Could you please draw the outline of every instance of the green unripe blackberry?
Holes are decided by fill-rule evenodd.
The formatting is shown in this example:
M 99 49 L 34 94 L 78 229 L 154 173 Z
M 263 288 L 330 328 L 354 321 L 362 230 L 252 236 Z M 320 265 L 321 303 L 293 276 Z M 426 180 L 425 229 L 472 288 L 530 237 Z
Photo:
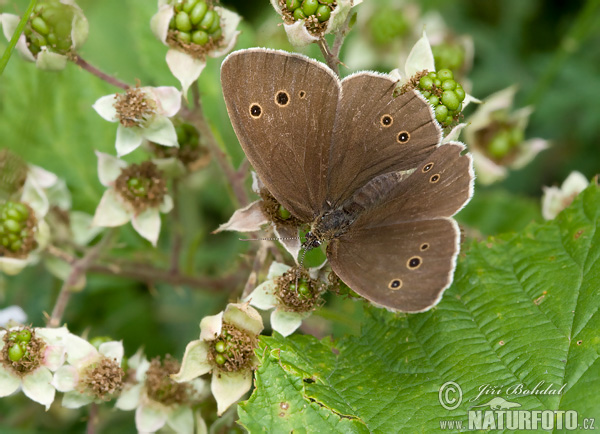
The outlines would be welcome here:
M 453 70 L 459 70 L 463 64 L 465 57 L 465 52 L 463 47 L 456 43 L 443 43 L 443 44 L 432 47 L 435 63 L 438 67 Z
M 25 354 L 25 352 L 20 345 L 17 344 L 13 344 L 9 347 L 8 351 L 8 355 L 10 360 L 14 362 L 17 362 L 22 359 L 22 358 Z
M 326 5 L 321 5 L 317 8 L 316 15 L 316 16 L 319 22 L 323 22 L 327 21 L 330 17 L 331 13 L 331 9 Z
M 290 219 L 289 218 L 291 217 L 291 213 L 285 208 L 281 205 L 280 205 L 277 211 L 277 216 L 284 220 Z
M 225 364 L 226 360 L 224 356 L 221 354 L 217 354 L 215 357 L 215 361 L 218 365 L 222 365 Z
M 388 8 L 380 8 L 373 14 L 368 22 L 368 27 L 370 35 L 376 45 L 383 46 L 405 35 L 409 31 L 410 26 L 404 14 L 401 10 L 391 10 Z
M 54 0 L 40 1 L 32 13 L 24 31 L 28 47 L 35 56 L 40 52 L 42 47 L 46 47 L 49 50 L 60 54 L 64 54 L 71 48 L 72 44 L 71 35 L 74 12 L 72 7 L 58 2 Z
M 432 77 L 428 76 L 424 76 L 420 79 L 419 84 L 419 86 L 421 89 L 428 90 L 432 88 L 434 84 L 433 79 Z
M 289 11 L 293 12 L 294 11 L 301 6 L 301 0 L 286 0 L 286 7 Z
M 193 25 L 196 26 L 201 22 L 205 15 L 208 9 L 208 7 L 206 3 L 202 1 L 196 4 L 190 14 L 190 20 Z
M 319 5 L 318 0 L 304 0 L 302 4 L 302 9 L 305 15 L 309 16 L 315 14 L 317 10 Z
M 200 28 L 206 30 L 210 29 L 213 24 L 213 22 L 215 19 L 216 14 L 217 13 L 212 10 L 208 10 L 210 11 L 207 11 L 203 19 L 200 24 Z
M 451 71 L 447 69 L 441 69 L 437 71 L 437 76 L 440 80 L 444 81 L 446 80 L 450 80 L 454 78 L 452 71 Z
M 448 114 L 449 110 L 448 109 L 445 105 L 438 105 L 434 110 L 436 118 L 438 122 L 442 123 L 446 121 Z
M 436 72 L 432 71 L 420 77 L 416 87 L 432 106 L 434 109 L 436 120 L 444 126 L 450 126 L 461 112 L 462 108 L 462 103 L 466 95 L 461 85 L 455 80 L 452 71 L 445 69 L 441 69 Z
M 203 45 L 207 43 L 209 40 L 209 34 L 202 30 L 197 30 L 192 33 L 191 37 L 191 41 L 195 44 L 199 45 Z
M 296 21 L 304 19 L 308 17 L 306 16 L 301 8 L 299 8 L 295 10 L 294 9 L 293 16 Z
M 460 104 L 459 98 L 455 92 L 451 90 L 447 90 L 442 93 L 442 99 L 441 97 L 442 102 L 450 111 L 454 111 L 457 110 Z
M 197 4 L 198 0 L 185 0 L 183 3 L 182 10 L 187 13 L 189 14 L 195 6 Z
M 189 16 L 186 12 L 182 11 L 175 16 L 176 29 L 182 32 L 189 32 L 192 28 L 192 24 Z

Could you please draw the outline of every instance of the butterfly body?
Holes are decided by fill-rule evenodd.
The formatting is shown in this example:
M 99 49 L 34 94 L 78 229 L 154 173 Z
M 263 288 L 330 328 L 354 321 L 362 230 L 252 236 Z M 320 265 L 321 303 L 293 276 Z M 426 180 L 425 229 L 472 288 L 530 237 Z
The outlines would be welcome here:
M 413 312 L 427 310 L 436 303 L 451 282 L 459 249 L 460 231 L 452 217 L 470 199 L 473 189 L 472 160 L 461 143 L 441 144 L 442 134 L 429 103 L 416 90 L 396 95 L 397 83 L 389 76 L 371 72 L 360 72 L 340 80 L 327 66 L 301 55 L 266 49 L 249 49 L 232 53 L 222 62 L 221 77 L 225 101 L 234 129 L 247 156 L 269 193 L 299 221 L 311 225 L 303 247 L 310 249 L 327 242 L 327 258 L 334 272 L 356 292 L 373 302 L 391 309 Z

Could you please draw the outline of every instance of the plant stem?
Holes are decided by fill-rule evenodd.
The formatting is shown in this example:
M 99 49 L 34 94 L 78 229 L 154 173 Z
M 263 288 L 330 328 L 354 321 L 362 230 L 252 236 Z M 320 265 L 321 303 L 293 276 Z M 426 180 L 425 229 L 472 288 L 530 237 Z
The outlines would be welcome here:
M 2 74 L 17 44 L 20 37 L 23 32 L 31 14 L 36 6 L 37 0 L 31 0 L 28 7 L 26 11 L 23 15 L 13 35 L 12 36 L 8 46 L 0 59 L 0 75 Z
M 179 204 L 179 183 L 178 179 L 174 179 L 172 185 L 173 195 L 173 209 L 170 215 L 172 223 L 173 233 L 173 239 L 171 251 L 171 261 L 170 272 L 173 274 L 177 274 L 179 270 L 180 257 L 182 245 L 182 227 L 180 219 Z
M 182 117 L 192 124 L 200 133 L 205 140 L 209 149 L 215 158 L 229 182 L 236 198 L 240 206 L 244 207 L 248 205 L 249 201 L 244 184 L 246 173 L 237 173 L 228 158 L 227 154 L 222 150 L 215 137 L 210 126 L 202 113 L 202 107 L 199 99 L 196 106 L 193 111 L 183 106 L 180 113 Z
M 96 425 L 98 421 L 98 405 L 94 402 L 93 401 L 90 405 L 88 418 L 86 430 L 86 434 L 94 434 L 96 431 Z
M 83 69 L 87 71 L 110 84 L 125 90 L 129 89 L 131 87 L 126 83 L 121 81 L 116 78 L 101 71 L 87 62 L 77 54 L 74 54 L 71 60 Z
M 59 327 L 63 315 L 69 300 L 72 293 L 72 289 L 85 274 L 88 269 L 97 258 L 105 247 L 109 244 L 115 231 L 111 230 L 106 232 L 101 241 L 91 248 L 88 251 L 81 259 L 75 261 L 71 264 L 72 268 L 70 273 L 63 283 L 51 315 L 48 321 L 48 328 Z
M 340 62 L 337 56 L 332 53 L 327 42 L 324 38 L 318 39 L 318 44 L 327 64 L 333 71 L 337 75 L 339 75 L 339 64 Z

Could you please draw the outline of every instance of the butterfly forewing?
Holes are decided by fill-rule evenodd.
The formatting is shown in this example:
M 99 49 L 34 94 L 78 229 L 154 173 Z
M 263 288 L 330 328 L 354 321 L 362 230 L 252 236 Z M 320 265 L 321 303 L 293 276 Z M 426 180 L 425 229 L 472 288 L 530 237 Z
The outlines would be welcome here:
M 340 86 L 337 78 L 327 67 L 304 56 L 263 49 L 252 49 L 233 53 L 222 63 L 221 78 L 227 110 L 240 143 L 252 165 L 272 195 L 301 221 L 310 222 L 319 214 L 325 198 L 328 151 L 330 146 Z

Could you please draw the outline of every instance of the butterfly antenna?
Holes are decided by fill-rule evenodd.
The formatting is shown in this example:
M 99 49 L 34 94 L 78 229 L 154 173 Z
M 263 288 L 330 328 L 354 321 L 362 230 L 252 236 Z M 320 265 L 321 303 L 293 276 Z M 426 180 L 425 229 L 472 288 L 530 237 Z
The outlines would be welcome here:
M 300 237 L 278 237 L 280 238 L 274 237 L 270 237 L 272 238 L 249 238 L 251 239 L 243 238 L 239 238 L 240 241 L 271 241 L 290 240 L 300 240 Z

